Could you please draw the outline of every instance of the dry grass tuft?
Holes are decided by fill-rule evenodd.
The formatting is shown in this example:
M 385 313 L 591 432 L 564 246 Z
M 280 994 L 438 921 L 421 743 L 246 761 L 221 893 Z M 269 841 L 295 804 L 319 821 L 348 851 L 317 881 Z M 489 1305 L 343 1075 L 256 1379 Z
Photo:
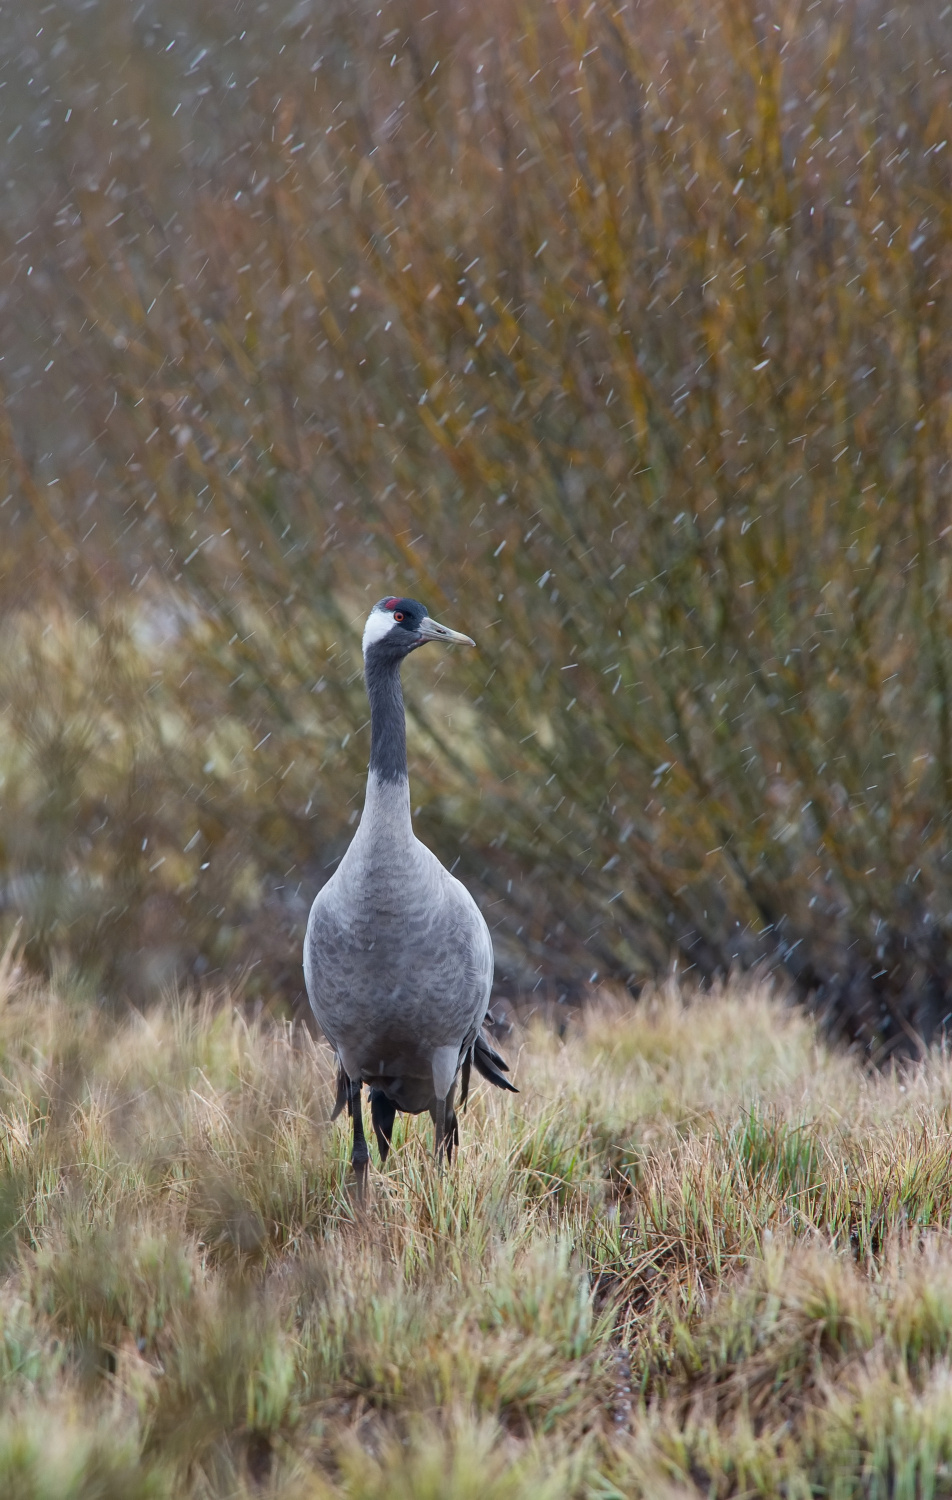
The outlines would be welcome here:
M 704 998 L 669 985 L 638 1006 L 608 994 L 561 1037 L 539 1023 L 513 1039 L 520 1094 L 510 1101 L 481 1090 L 466 1117 L 462 1158 L 440 1183 L 419 1121 L 405 1124 L 386 1170 L 374 1172 L 370 1213 L 356 1213 L 349 1192 L 345 1131 L 324 1121 L 332 1087 L 327 1055 L 296 1029 L 247 1024 L 227 998 L 179 1001 L 118 1023 L 57 988 L 40 987 L 7 963 L 0 1016 L 1 1272 L 0 1289 L 0 1490 L 9 1495 L 201 1496 L 446 1497 L 883 1494 L 927 1495 L 952 1459 L 952 1175 L 948 1172 L 952 1068 L 942 1052 L 884 1077 L 825 1047 L 809 1020 L 761 983 L 736 984 Z

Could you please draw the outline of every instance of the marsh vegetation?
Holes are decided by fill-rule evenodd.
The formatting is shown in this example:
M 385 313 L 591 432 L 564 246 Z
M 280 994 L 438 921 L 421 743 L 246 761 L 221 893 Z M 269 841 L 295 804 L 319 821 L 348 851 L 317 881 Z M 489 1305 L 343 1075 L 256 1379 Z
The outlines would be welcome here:
M 225 995 L 198 1007 L 186 997 L 117 1024 L 72 995 L 25 980 L 7 962 L 0 1011 L 0 1117 L 3 1138 L 0 1487 L 9 1496 L 131 1496 L 468 1497 L 867 1496 L 942 1494 L 952 1461 L 947 1371 L 952 1350 L 952 1184 L 949 1173 L 952 1072 L 945 1054 L 885 1077 L 826 1047 L 809 1019 L 760 985 L 698 997 L 670 986 L 633 1008 L 628 997 L 601 996 L 561 1038 L 542 1025 L 510 1037 L 521 1093 L 512 1098 L 481 1087 L 470 1106 L 460 1161 L 439 1180 L 421 1123 L 404 1119 L 365 1216 L 355 1213 L 348 1187 L 347 1130 L 324 1122 L 333 1091 L 329 1055 L 298 1030 L 244 1022 Z

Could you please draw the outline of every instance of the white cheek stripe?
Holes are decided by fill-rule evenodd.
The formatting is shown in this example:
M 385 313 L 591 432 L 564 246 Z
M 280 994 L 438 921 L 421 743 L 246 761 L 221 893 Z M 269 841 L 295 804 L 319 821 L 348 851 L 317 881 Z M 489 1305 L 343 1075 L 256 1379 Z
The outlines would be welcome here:
M 368 617 L 363 634 L 362 647 L 363 653 L 367 652 L 368 648 L 382 639 L 394 628 L 393 612 L 375 608 Z

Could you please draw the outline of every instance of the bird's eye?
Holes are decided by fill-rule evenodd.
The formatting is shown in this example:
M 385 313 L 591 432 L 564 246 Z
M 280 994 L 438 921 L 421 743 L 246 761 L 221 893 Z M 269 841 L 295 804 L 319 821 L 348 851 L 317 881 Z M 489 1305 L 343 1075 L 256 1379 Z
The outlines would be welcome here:
M 403 612 L 399 611 L 395 611 L 393 615 L 394 621 L 398 622 L 402 622 L 404 620 L 404 616 Z

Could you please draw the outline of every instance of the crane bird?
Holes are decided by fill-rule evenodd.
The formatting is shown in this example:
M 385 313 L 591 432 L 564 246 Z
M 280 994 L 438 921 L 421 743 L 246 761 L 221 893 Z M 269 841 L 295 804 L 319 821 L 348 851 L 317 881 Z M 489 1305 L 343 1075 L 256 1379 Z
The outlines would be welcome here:
M 451 1157 L 459 1136 L 454 1104 L 458 1075 L 462 1104 L 466 1100 L 472 1066 L 495 1086 L 517 1092 L 503 1074 L 509 1067 L 481 1034 L 490 999 L 494 960 L 489 928 L 471 895 L 412 832 L 405 717 L 400 675 L 402 660 L 426 642 L 475 644 L 471 639 L 436 622 L 417 600 L 390 596 L 373 606 L 363 633 L 365 677 L 371 712 L 371 747 L 365 802 L 358 828 L 335 873 L 317 894 L 310 911 L 304 950 L 305 981 L 313 1013 L 337 1055 L 338 1079 L 334 1119 L 346 1105 L 353 1119 L 352 1159 L 360 1199 L 364 1195 L 370 1158 L 363 1130 L 361 1088 L 366 1082 L 381 1162 L 388 1158 L 396 1110 L 432 1115 L 437 1161 Z

